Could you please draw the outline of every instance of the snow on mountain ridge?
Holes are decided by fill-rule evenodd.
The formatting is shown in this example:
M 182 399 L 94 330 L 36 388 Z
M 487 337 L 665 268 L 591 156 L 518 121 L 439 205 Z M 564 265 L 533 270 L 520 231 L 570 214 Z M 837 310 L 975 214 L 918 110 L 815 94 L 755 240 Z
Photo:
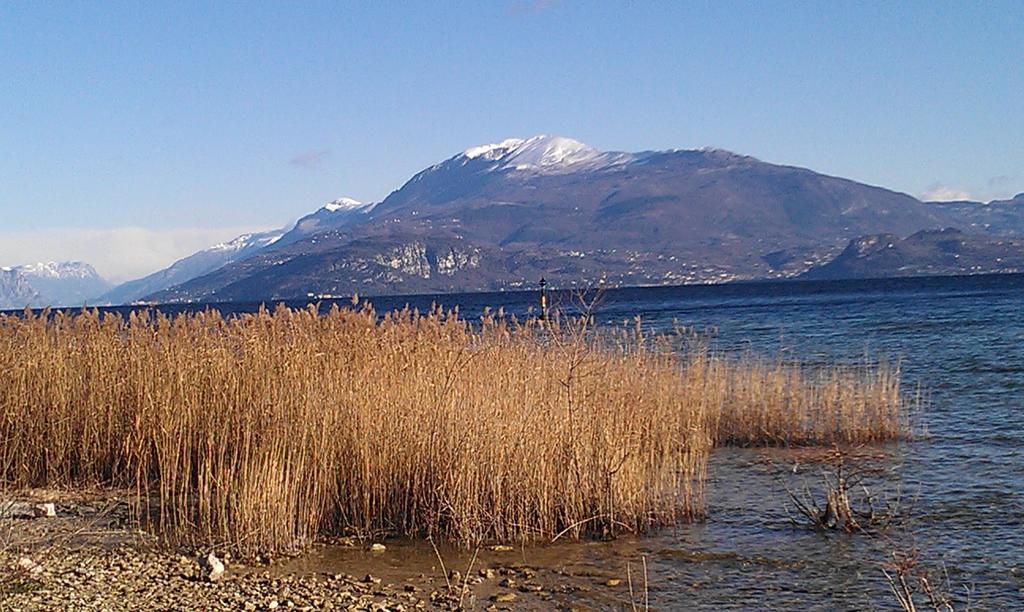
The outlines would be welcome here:
M 221 243 L 214 245 L 207 250 L 211 251 L 240 251 L 254 246 L 263 247 L 268 246 L 279 240 L 284 233 L 284 229 L 275 231 L 244 234 L 227 242 Z
M 330 212 L 335 212 L 341 210 L 356 210 L 368 207 L 373 206 L 348 197 L 341 197 L 324 205 L 322 208 Z
M 480 157 L 487 159 L 494 160 L 499 159 L 510 151 L 524 143 L 525 139 L 519 139 L 511 138 L 501 142 L 476 146 L 465 150 L 462 155 L 467 158 L 472 159 Z
M 80 261 L 52 262 L 40 262 L 16 266 L 14 269 L 23 274 L 31 277 L 56 279 L 77 278 L 81 279 L 90 278 L 99 278 L 96 270 L 89 264 Z
M 482 159 L 498 163 L 494 169 L 500 169 L 553 174 L 586 170 L 596 170 L 612 166 L 628 163 L 637 159 L 637 155 L 617 152 L 604 152 L 573 139 L 559 136 L 539 135 L 525 139 L 507 139 L 499 143 L 489 144 L 472 147 L 464 151 L 457 159 L 461 158 L 463 164 L 475 159 Z

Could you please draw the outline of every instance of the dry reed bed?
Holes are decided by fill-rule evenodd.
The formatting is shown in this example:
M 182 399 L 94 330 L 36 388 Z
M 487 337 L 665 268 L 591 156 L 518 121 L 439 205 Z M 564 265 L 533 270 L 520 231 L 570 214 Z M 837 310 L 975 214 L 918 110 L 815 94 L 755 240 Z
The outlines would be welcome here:
M 172 541 L 227 544 L 243 554 L 295 549 L 316 538 L 352 531 L 441 536 L 466 543 L 568 537 L 619 529 L 638 530 L 701 517 L 706 459 L 714 444 L 867 442 L 899 436 L 902 418 L 898 374 L 883 367 L 858 372 L 830 371 L 814 377 L 793 366 L 714 359 L 703 350 L 681 355 L 639 332 L 610 339 L 589 333 L 582 321 L 550 326 L 489 318 L 472 327 L 452 313 L 402 311 L 379 317 L 370 307 L 326 313 L 282 308 L 228 319 L 213 311 L 169 318 L 159 313 L 133 313 L 129 318 L 91 313 L 0 317 L 0 483 L 8 487 L 71 487 L 94 485 L 139 488 L 157 528 Z

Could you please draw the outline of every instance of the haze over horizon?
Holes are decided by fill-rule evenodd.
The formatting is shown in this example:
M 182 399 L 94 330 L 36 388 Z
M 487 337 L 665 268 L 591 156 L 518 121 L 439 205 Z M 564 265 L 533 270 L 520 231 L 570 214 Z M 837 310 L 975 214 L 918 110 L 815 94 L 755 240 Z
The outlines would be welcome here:
M 543 133 L 572 137 L 599 149 L 631 151 L 712 146 L 934 199 L 997 199 L 1024 192 L 1024 117 L 1020 111 L 1024 76 L 1016 64 L 1024 54 L 1022 3 L 861 5 L 774 3 L 689 6 L 520 0 L 507 2 L 389 7 L 327 4 L 282 5 L 7 5 L 0 8 L 0 251 L 0 267 L 40 260 L 85 260 L 116 282 L 143 275 L 197 250 L 248 231 L 278 227 L 341 195 L 377 202 L 418 171 L 472 146 Z

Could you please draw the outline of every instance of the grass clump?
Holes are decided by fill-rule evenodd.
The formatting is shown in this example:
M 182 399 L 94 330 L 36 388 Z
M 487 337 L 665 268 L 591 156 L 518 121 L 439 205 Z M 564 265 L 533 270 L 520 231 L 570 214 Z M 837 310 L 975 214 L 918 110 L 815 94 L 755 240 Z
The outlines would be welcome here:
M 297 549 L 315 539 L 352 532 L 441 537 L 469 544 L 488 540 L 521 541 L 634 531 L 702 517 L 705 467 L 712 445 L 881 439 L 895 435 L 899 411 L 898 377 L 879 369 L 868 379 L 847 375 L 815 380 L 796 368 L 715 359 L 702 350 L 680 354 L 639 332 L 613 337 L 590 333 L 586 319 L 549 324 L 487 316 L 472 326 L 452 312 L 398 311 L 381 316 L 368 306 L 357 309 L 279 309 L 226 318 L 214 311 L 169 317 L 157 312 L 136 312 L 127 317 L 85 312 L 0 317 L 0 483 L 7 487 L 134 487 L 141 493 L 138 511 L 172 542 L 227 545 L 243 554 Z

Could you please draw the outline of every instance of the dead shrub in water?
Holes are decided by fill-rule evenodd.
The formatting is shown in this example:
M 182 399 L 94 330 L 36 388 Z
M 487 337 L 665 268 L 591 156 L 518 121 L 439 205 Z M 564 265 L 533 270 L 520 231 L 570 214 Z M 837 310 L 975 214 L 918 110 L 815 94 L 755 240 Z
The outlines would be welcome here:
M 158 312 L 135 312 L 127 318 L 87 312 L 0 317 L 0 441 L 0 482 L 9 487 L 134 486 L 151 505 L 140 509 L 169 540 L 199 544 L 220 543 L 244 554 L 294 549 L 314 539 L 353 531 L 450 538 L 471 545 L 483 540 L 517 541 L 647 528 L 702 517 L 704 469 L 712 443 L 809 443 L 834 438 L 874 440 L 892 434 L 888 420 L 860 421 L 865 397 L 894 402 L 891 383 L 880 387 L 851 378 L 821 389 L 797 370 L 767 370 L 756 364 L 715 359 L 704 352 L 679 355 L 639 330 L 614 336 L 592 333 L 588 321 L 519 322 L 491 316 L 472 326 L 452 313 L 402 311 L 380 316 L 371 309 L 278 310 L 228 318 L 213 311 L 168 317 Z
M 878 457 L 866 455 L 857 449 L 849 450 L 836 447 L 824 459 L 826 466 L 821 470 L 823 502 L 813 494 L 806 484 L 799 491 L 784 485 L 796 513 L 790 517 L 794 524 L 811 527 L 815 529 L 840 531 L 851 533 L 885 528 L 906 514 L 907 509 L 903 507 L 899 498 L 885 502 L 870 491 L 865 481 L 867 477 L 881 475 L 883 470 L 873 465 Z M 794 464 L 794 472 L 799 464 Z
M 891 559 L 884 563 L 881 571 L 897 604 L 905 612 L 916 612 L 920 609 L 927 609 L 936 612 L 954 612 L 955 608 L 949 577 L 944 568 L 941 572 L 937 572 L 923 563 L 917 550 L 912 547 L 906 551 L 894 550 L 891 554 Z M 963 609 L 971 610 L 971 591 L 965 584 L 964 591 L 966 596 Z

